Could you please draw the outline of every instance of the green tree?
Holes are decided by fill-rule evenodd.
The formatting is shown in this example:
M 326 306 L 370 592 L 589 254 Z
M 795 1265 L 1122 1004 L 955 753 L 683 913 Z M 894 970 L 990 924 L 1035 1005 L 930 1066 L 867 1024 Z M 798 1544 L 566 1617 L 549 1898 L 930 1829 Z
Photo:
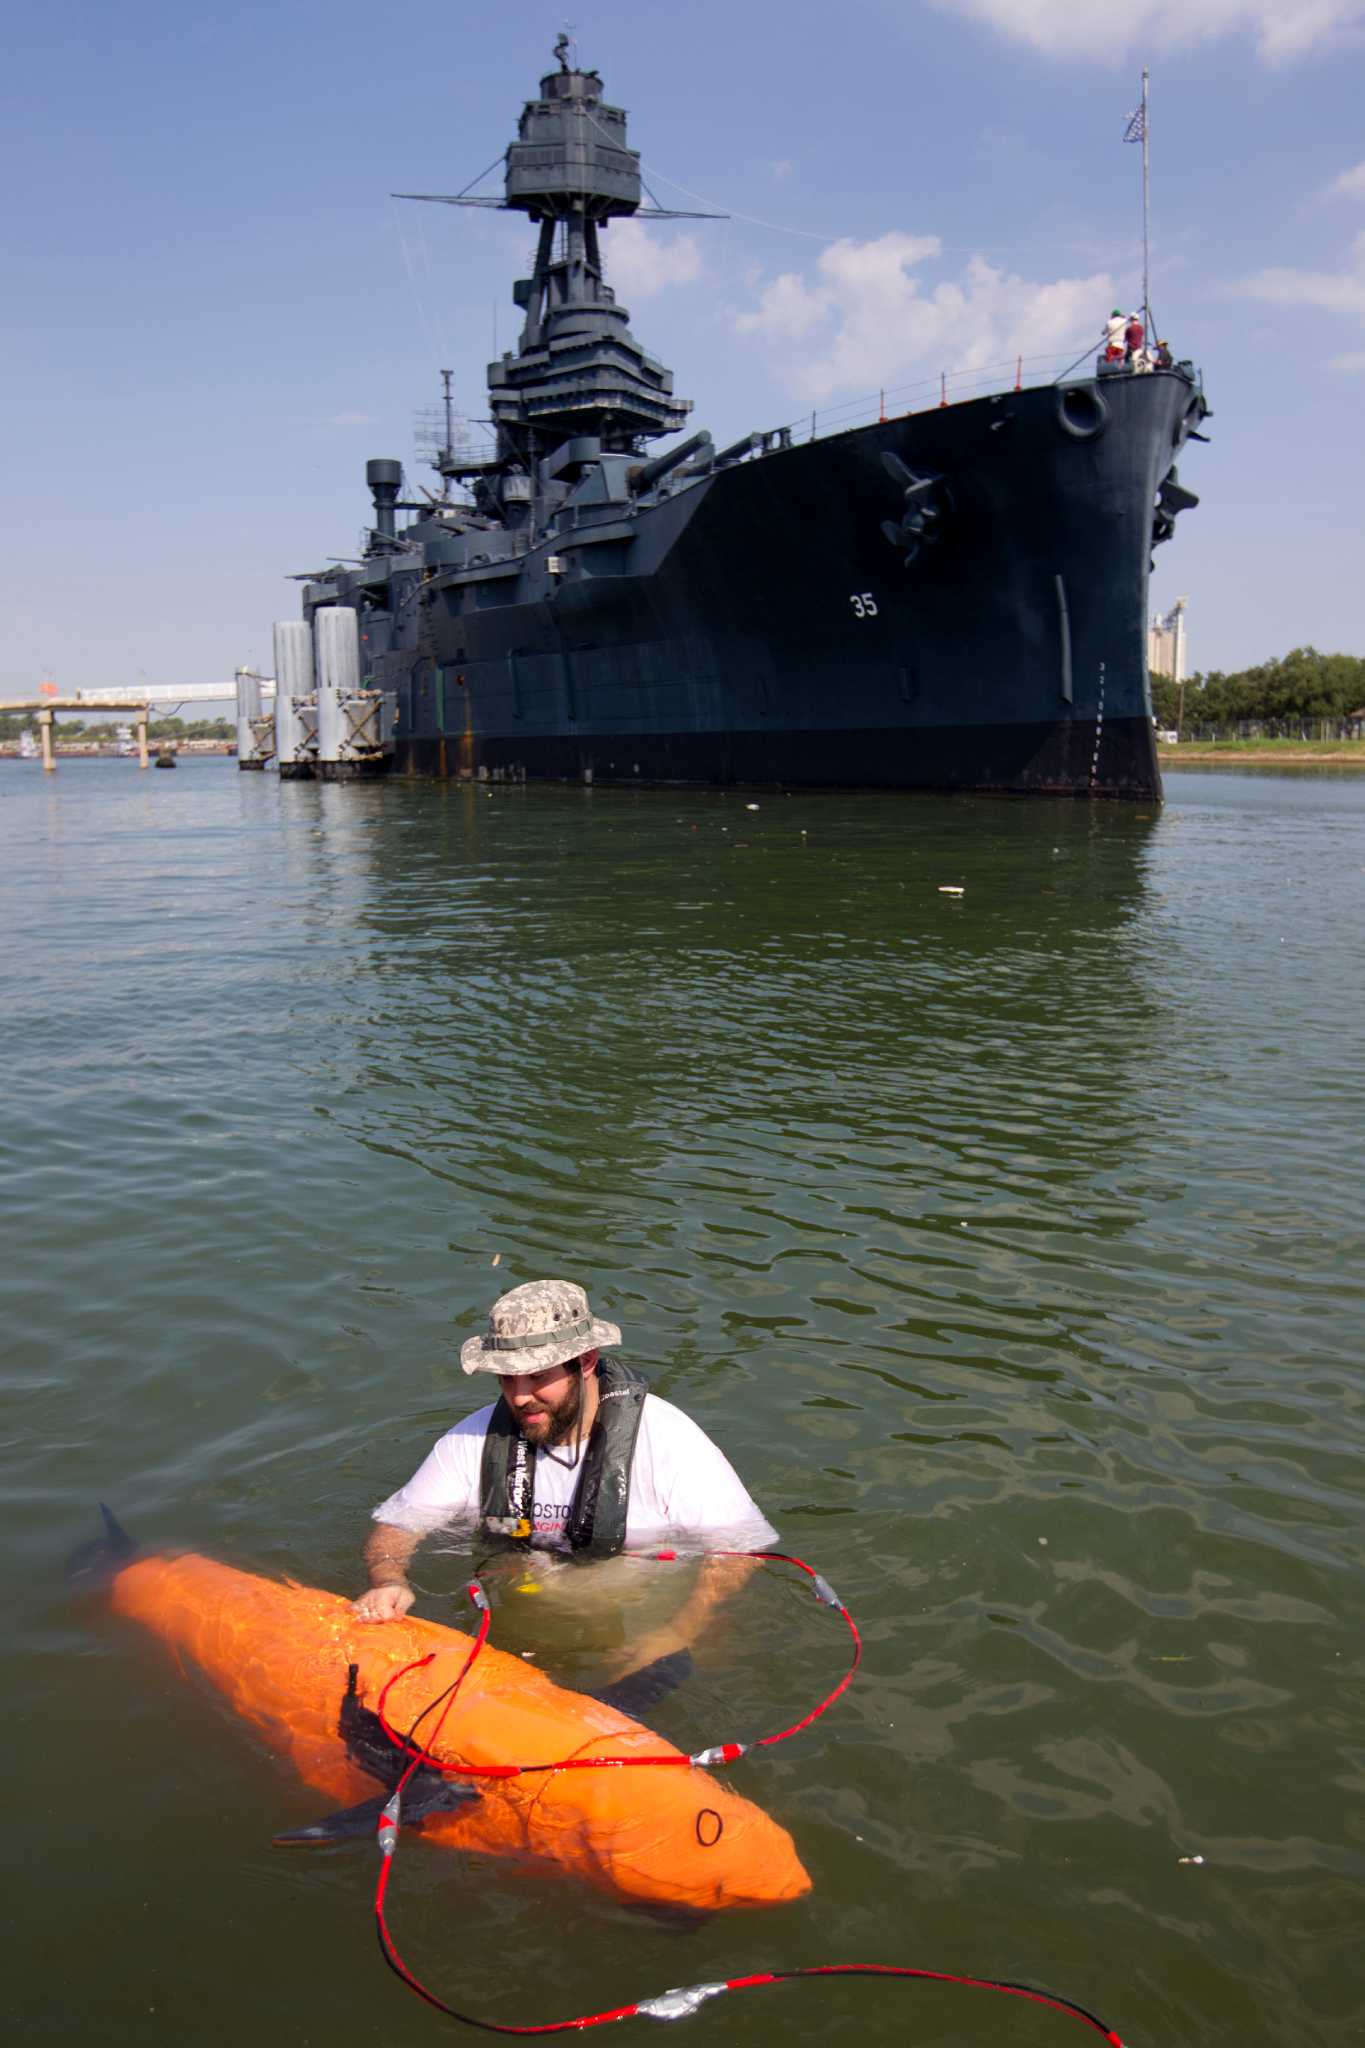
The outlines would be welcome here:
M 1190 677 L 1185 686 L 1185 733 L 1198 735 L 1231 728 L 1242 722 L 1257 722 L 1293 734 L 1312 721 L 1341 720 L 1365 704 L 1365 658 L 1342 653 L 1325 654 L 1307 645 L 1235 673 L 1215 671 Z M 1160 724 L 1175 724 L 1175 687 L 1168 679 L 1153 677 L 1153 704 Z

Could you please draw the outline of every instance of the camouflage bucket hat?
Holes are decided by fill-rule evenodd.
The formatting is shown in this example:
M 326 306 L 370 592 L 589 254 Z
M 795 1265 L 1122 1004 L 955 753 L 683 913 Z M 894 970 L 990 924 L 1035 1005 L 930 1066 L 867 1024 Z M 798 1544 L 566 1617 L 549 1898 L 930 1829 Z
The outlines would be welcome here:
M 487 1333 L 462 1343 L 460 1357 L 465 1374 L 483 1371 L 506 1375 L 533 1374 L 567 1362 L 587 1351 L 621 1344 L 620 1328 L 592 1315 L 585 1291 L 575 1284 L 554 1279 L 528 1282 L 501 1296 L 490 1308 Z

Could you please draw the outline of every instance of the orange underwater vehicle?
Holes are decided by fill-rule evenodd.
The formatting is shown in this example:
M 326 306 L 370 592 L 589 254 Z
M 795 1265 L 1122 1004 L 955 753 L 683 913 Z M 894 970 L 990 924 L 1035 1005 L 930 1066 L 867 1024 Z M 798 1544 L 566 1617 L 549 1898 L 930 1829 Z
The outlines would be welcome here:
M 110 1571 L 113 1607 L 159 1636 L 177 1658 L 190 1659 L 270 1747 L 288 1758 L 304 1781 L 345 1809 L 283 1841 L 321 1841 L 361 1833 L 373 1840 L 379 1809 L 408 1761 L 384 1733 L 374 1710 L 391 1680 L 384 1715 L 403 1731 L 460 1675 L 472 1644 L 469 1635 L 412 1617 L 380 1625 L 358 1622 L 347 1599 L 290 1582 L 277 1583 L 198 1556 L 133 1557 L 126 1537 L 105 1511 L 111 1544 L 88 1547 Z M 572 1769 L 492 1779 L 448 1777 L 425 1766 L 403 1792 L 404 1826 L 418 1826 L 424 1838 L 459 1850 L 547 1861 L 628 1901 L 704 1910 L 778 1903 L 803 1895 L 811 1885 L 788 1833 L 761 1811 L 699 1768 Z M 559 1687 L 519 1659 L 486 1646 L 469 1672 L 432 1752 L 450 1767 L 545 1763 L 571 1758 L 681 1753 L 615 1707 Z

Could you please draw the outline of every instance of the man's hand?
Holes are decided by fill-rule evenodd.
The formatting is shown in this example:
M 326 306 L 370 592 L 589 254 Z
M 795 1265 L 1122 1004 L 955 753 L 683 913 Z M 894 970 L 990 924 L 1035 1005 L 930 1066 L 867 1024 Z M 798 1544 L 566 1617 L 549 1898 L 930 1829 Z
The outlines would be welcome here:
M 353 1603 L 353 1610 L 359 1619 L 369 1622 L 381 1622 L 399 1619 L 414 1605 L 415 1596 L 405 1573 L 419 1540 L 411 1531 L 377 1522 L 371 1531 L 365 1547 L 365 1560 L 371 1580 L 370 1589 Z
M 695 1645 L 714 1611 L 735 1593 L 760 1566 L 757 1560 L 746 1556 L 715 1556 L 702 1559 L 692 1592 L 670 1622 L 647 1633 L 619 1651 L 606 1665 L 606 1675 L 613 1683 L 659 1660 Z
M 406 1582 L 391 1581 L 373 1587 L 352 1603 L 354 1612 L 359 1619 L 368 1622 L 381 1622 L 399 1619 L 414 1605 L 415 1593 Z

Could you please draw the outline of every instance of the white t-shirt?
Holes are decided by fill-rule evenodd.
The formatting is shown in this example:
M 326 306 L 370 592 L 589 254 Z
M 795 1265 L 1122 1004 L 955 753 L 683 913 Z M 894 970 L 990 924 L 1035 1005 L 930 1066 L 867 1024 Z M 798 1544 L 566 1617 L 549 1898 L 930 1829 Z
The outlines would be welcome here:
M 627 1511 L 626 1548 L 636 1550 L 675 1540 L 680 1546 L 725 1549 L 762 1549 L 777 1543 L 777 1533 L 759 1511 L 726 1458 L 693 1420 L 666 1400 L 648 1393 L 644 1400 L 632 1467 Z M 410 1481 L 373 1510 L 373 1519 L 423 1535 L 448 1520 L 478 1521 L 481 1460 L 493 1403 L 461 1420 L 437 1441 Z M 566 1528 L 581 1470 L 582 1452 L 562 1448 L 535 1452 L 533 1542 L 541 1547 L 567 1548 Z

